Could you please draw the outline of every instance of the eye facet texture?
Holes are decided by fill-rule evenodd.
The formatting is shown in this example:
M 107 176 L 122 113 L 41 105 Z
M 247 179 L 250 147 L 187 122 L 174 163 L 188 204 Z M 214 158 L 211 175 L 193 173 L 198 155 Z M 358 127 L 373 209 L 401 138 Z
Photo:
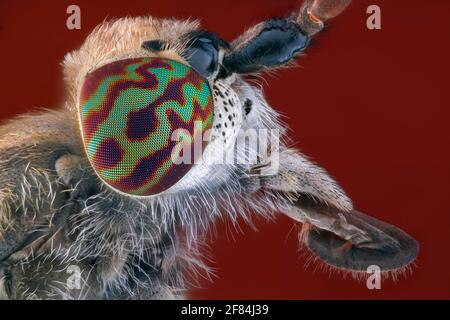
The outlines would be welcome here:
M 99 177 L 112 188 L 127 194 L 137 196 L 146 196 L 158 194 L 170 188 L 188 172 L 201 153 L 193 151 L 196 139 L 201 139 L 200 146 L 205 147 L 202 137 L 205 130 L 210 129 L 213 121 L 213 107 L 211 91 L 206 80 L 191 68 L 175 61 L 159 58 L 139 58 L 118 61 L 99 68 L 86 76 L 80 95 L 80 119 L 84 145 L 88 158 Z M 183 150 L 191 150 L 189 160 L 180 164 L 173 155 L 186 156 L 174 151 L 179 149 L 182 140 Z M 183 133 L 183 138 L 173 134 L 176 129 Z

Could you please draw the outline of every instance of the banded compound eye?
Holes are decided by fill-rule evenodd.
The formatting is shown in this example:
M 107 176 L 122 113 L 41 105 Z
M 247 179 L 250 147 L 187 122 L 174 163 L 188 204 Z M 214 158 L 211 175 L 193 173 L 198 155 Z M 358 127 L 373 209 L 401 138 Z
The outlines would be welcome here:
M 211 128 L 213 121 L 213 105 L 211 92 L 206 79 L 193 69 L 175 61 L 159 58 L 139 58 L 118 61 L 101 67 L 86 76 L 81 90 L 79 102 L 79 118 L 86 154 L 97 175 L 108 185 L 119 192 L 134 196 L 148 196 L 158 194 L 170 188 L 188 173 L 201 153 L 194 152 L 196 138 L 201 140 L 202 151 L 208 142 L 202 139 L 205 131 Z M 180 163 L 179 158 L 184 157 L 179 150 L 181 140 L 183 150 L 191 150 L 189 159 Z M 182 132 L 183 136 L 174 138 L 174 131 Z

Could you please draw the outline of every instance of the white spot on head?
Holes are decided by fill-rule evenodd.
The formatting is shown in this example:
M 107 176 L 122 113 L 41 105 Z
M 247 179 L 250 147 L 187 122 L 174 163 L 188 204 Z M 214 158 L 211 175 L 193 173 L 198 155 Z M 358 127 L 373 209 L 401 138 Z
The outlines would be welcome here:
M 213 87 L 214 107 L 214 119 L 211 137 L 211 143 L 220 144 L 215 140 L 221 140 L 221 149 L 228 149 L 235 141 L 241 127 L 243 120 L 243 115 L 241 102 L 236 92 L 230 87 L 220 81 L 216 81 Z

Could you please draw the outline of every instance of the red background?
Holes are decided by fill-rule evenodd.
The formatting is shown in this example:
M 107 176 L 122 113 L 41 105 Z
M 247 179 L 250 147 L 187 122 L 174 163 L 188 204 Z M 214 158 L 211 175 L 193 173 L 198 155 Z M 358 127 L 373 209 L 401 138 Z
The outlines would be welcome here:
M 202 281 L 202 289 L 192 290 L 191 298 L 276 298 L 303 299 L 328 298 L 339 299 L 450 298 L 450 216 L 448 206 L 450 171 L 448 80 L 450 49 L 450 0 L 388 0 L 369 1 L 357 0 L 343 15 L 331 22 L 329 30 L 322 34 L 299 62 L 301 67 L 281 71 L 274 77 L 269 77 L 266 92 L 269 102 L 284 115 L 300 148 L 328 170 L 345 188 L 359 209 L 403 228 L 420 241 L 421 249 L 417 268 L 412 276 L 397 283 L 385 281 L 381 290 L 369 291 L 363 283 L 307 268 L 298 250 L 297 237 L 288 218 L 280 217 L 276 224 L 257 221 L 258 233 L 244 225 L 242 235 L 219 223 L 217 236 L 211 239 L 211 250 L 214 254 L 211 265 L 218 270 L 214 282 Z M 2 119 L 39 107 L 57 106 L 61 104 L 62 78 L 59 64 L 65 53 L 78 47 L 92 28 L 106 18 L 151 14 L 159 17 L 200 18 L 207 29 L 219 33 L 229 41 L 237 36 L 248 26 L 263 19 L 287 13 L 299 3 L 294 0 L 151 1 L 147 0 L 107 1 L 67 0 L 61 1 L 34 1 L 0 0 L 0 78 L 1 98 L 0 115 Z M 82 30 L 70 31 L 65 27 L 66 9 L 69 4 L 78 4 L 82 11 Z M 366 28 L 366 7 L 376 3 L 382 8 L 382 30 L 371 31 Z

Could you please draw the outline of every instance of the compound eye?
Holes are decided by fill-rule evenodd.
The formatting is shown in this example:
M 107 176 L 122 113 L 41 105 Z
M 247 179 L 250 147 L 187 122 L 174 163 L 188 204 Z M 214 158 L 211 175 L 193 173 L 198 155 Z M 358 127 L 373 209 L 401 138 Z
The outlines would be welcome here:
M 200 139 L 203 149 L 207 142 L 202 139 L 205 131 L 211 128 L 213 120 L 213 108 L 212 95 L 207 81 L 199 74 L 191 68 L 175 61 L 159 58 L 140 58 L 117 61 L 99 68 L 87 75 L 81 90 L 79 103 L 80 121 L 86 154 L 97 175 L 109 186 L 115 190 L 128 195 L 137 196 L 145 196 L 156 195 L 169 189 L 185 176 L 191 169 L 198 159 L 193 157 L 201 156 L 201 152 L 192 152 Z
M 211 39 L 204 37 L 199 37 L 197 38 L 193 38 L 188 44 L 188 49 L 185 50 L 183 56 L 193 69 L 194 69 L 200 74 L 207 78 L 209 77 L 217 71 L 219 66 L 219 50 L 217 44 Z

